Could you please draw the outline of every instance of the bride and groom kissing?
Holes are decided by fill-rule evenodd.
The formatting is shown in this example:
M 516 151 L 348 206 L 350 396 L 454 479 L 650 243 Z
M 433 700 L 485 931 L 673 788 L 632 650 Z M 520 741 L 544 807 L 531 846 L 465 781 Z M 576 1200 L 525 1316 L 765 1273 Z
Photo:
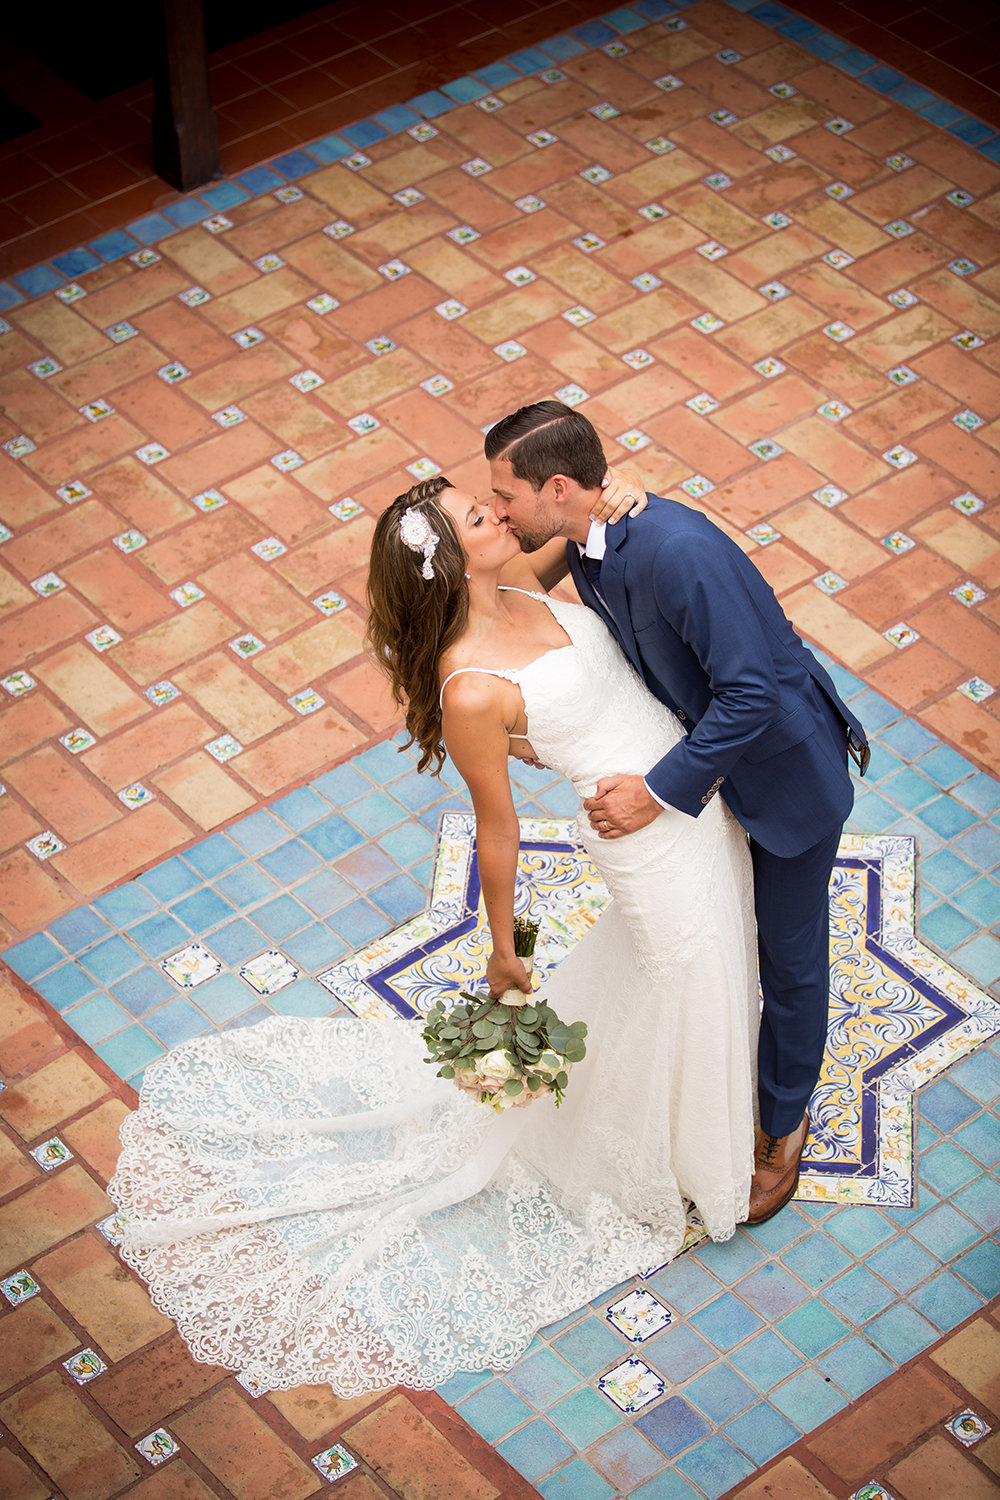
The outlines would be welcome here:
M 250 1374 L 263 1388 L 327 1380 L 343 1397 L 393 1384 L 433 1387 L 459 1370 L 510 1368 L 537 1331 L 623 1281 L 672 1259 L 685 1241 L 690 1204 L 713 1239 L 770 1218 L 794 1195 L 827 1030 L 829 877 L 852 795 L 848 755 L 867 765 L 865 734 L 742 550 L 697 511 L 613 481 L 604 497 L 606 458 L 590 421 L 557 401 L 542 401 L 504 418 L 486 434 L 493 493 L 484 500 L 461 492 L 440 476 L 402 494 L 380 515 L 371 544 L 369 637 L 427 769 L 449 756 L 469 787 L 475 813 L 477 863 L 492 946 L 486 975 L 492 995 L 531 986 L 512 941 L 520 840 L 507 757 L 545 764 L 569 777 L 580 797 L 579 838 L 609 887 L 611 904 L 543 985 L 547 1003 L 588 1025 L 588 1047 L 558 1114 L 548 1100 L 497 1117 L 425 1069 L 418 1030 L 399 1022 L 281 1018 L 189 1042 L 148 1069 L 139 1112 L 123 1126 L 124 1154 L 110 1190 L 127 1218 L 122 1250 L 198 1356 Z M 568 570 L 586 609 L 545 594 Z M 617 512 L 613 526 L 590 518 Z

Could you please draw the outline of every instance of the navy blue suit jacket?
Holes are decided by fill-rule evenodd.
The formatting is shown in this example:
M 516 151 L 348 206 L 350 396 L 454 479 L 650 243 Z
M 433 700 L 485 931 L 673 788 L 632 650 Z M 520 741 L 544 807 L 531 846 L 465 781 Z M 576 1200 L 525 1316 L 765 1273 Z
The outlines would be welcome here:
M 585 577 L 576 543 L 567 544 L 570 569 L 581 599 L 603 617 L 652 692 L 679 716 L 687 734 L 646 775 L 647 784 L 660 800 L 695 817 L 718 790 L 751 836 L 772 853 L 787 858 L 802 853 L 844 823 L 854 795 L 846 764 L 847 725 L 864 739 L 862 726 L 841 700 L 830 677 L 794 631 L 766 581 L 736 544 L 702 514 L 671 500 L 650 495 L 646 511 L 607 528 L 599 596 Z

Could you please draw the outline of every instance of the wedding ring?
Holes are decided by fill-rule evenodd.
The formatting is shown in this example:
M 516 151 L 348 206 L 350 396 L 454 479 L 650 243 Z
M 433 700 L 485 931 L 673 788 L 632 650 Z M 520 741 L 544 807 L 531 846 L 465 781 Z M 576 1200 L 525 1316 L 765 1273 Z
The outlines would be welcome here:
M 638 497 L 632 492 L 626 492 L 624 498 L 628 500 L 635 501 Z

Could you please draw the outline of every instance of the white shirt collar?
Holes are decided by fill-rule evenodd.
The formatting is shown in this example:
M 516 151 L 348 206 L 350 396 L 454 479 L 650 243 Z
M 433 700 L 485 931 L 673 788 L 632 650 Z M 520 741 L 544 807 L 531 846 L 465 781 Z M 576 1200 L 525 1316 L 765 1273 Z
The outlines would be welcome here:
M 581 555 L 586 555 L 598 561 L 602 560 L 606 551 L 606 537 L 605 533 L 606 523 L 602 522 L 591 521 L 585 546 L 581 548 Z

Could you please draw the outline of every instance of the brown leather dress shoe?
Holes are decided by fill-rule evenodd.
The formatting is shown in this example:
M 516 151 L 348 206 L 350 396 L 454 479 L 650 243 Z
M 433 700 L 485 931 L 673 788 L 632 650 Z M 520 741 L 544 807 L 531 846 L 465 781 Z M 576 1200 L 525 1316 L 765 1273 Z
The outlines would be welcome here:
M 780 1211 L 794 1195 L 798 1185 L 802 1153 L 809 1130 L 809 1116 L 807 1111 L 797 1129 L 785 1136 L 779 1137 L 760 1131 L 756 1140 L 754 1169 L 746 1224 L 753 1225 L 764 1223 Z

